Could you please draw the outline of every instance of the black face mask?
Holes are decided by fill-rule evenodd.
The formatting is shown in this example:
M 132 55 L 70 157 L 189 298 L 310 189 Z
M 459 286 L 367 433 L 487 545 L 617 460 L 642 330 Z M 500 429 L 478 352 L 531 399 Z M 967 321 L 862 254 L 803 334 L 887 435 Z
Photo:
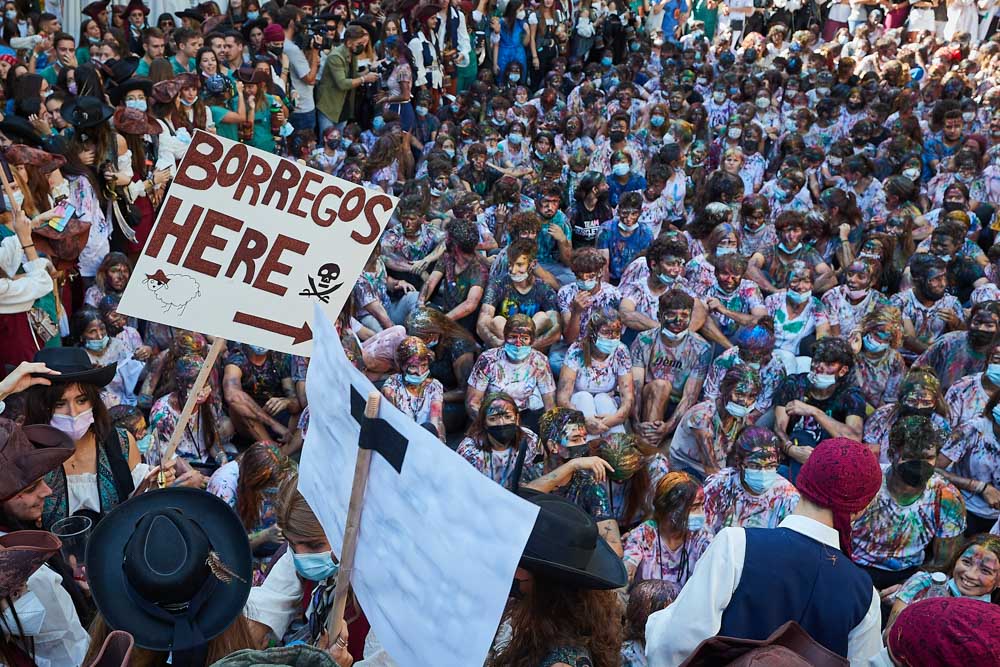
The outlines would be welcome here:
M 757 151 L 758 143 L 752 140 L 748 140 L 743 142 L 741 145 L 745 153 L 754 153 Z
M 958 202 L 951 202 L 947 201 L 943 203 L 942 209 L 948 213 L 958 211 L 963 211 L 966 209 L 966 205 L 962 203 Z
M 505 424 L 501 425 L 487 426 L 487 434 L 497 442 L 503 445 L 508 446 L 512 445 L 517 433 L 518 428 L 516 424 Z
M 267 49 L 269 52 L 279 58 L 283 53 L 283 46 L 268 46 Z
M 625 133 L 619 130 L 609 132 L 609 138 L 612 143 L 616 144 L 621 142 L 625 140 Z
M 970 329 L 968 333 L 968 340 L 970 345 L 975 348 L 980 349 L 992 344 L 995 338 L 996 333 L 979 330 L 972 330 Z
M 906 485 L 916 488 L 924 488 L 934 472 L 934 466 L 927 461 L 919 460 L 908 460 L 896 464 L 893 469 L 894 471 Z
M 899 416 L 901 417 L 915 415 L 925 417 L 930 417 L 934 410 L 933 408 L 920 408 L 909 406 L 903 403 L 900 403 L 899 408 Z

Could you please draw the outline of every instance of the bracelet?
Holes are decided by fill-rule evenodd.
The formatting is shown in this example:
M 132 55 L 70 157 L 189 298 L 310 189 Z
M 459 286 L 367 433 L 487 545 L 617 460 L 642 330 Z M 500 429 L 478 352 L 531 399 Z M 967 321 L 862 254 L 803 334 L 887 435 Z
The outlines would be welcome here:
M 30 244 L 21 246 L 23 250 L 25 250 L 29 248 L 33 247 L 36 245 L 33 243 Z
M 979 481 L 979 487 L 977 491 L 974 492 L 978 495 L 979 495 L 983 494 L 988 486 L 987 482 L 983 481 Z

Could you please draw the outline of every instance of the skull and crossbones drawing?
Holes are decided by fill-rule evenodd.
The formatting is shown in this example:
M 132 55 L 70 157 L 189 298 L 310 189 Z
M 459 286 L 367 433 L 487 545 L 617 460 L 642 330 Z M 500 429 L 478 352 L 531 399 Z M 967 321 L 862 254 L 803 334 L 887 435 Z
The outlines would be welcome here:
M 333 283 L 340 277 L 340 268 L 338 264 L 334 263 L 328 263 L 321 266 L 317 272 L 316 277 L 308 276 L 309 287 L 300 292 L 300 296 L 315 297 L 325 303 L 329 303 L 330 295 L 340 287 L 342 283 Z

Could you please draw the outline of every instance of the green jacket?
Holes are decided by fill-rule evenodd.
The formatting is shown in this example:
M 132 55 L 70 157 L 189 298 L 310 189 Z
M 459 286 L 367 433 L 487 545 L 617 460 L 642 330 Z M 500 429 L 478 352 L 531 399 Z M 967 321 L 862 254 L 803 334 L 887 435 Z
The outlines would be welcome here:
M 358 77 L 355 59 L 346 46 L 342 44 L 331 51 L 326 60 L 323 71 L 321 80 L 316 88 L 316 108 L 334 123 L 353 119 L 355 89 L 352 84 L 352 80 Z M 345 117 L 340 117 L 343 112 Z

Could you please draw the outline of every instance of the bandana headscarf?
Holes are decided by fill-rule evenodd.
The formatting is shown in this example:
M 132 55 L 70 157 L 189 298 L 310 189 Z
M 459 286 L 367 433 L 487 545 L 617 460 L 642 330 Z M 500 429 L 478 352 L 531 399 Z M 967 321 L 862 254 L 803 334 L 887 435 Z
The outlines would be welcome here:
M 204 363 L 204 358 L 199 355 L 189 354 L 176 359 L 174 365 L 175 382 L 177 387 L 186 398 L 186 394 L 194 384 L 197 377 Z
M 1000 607 L 987 602 L 967 598 L 939 597 L 919 601 L 909 605 L 901 613 L 889 631 L 886 644 L 896 662 L 907 667 L 918 667 L 926 665 L 1000 665 Z
M 733 338 L 733 343 L 741 349 L 751 352 L 761 353 L 773 350 L 775 342 L 774 332 L 763 326 L 758 325 L 748 328 L 742 328 L 736 332 Z
M 868 447 L 859 442 L 846 438 L 833 438 L 820 442 L 801 469 L 797 479 L 797 487 L 801 495 L 819 506 L 830 509 L 833 514 L 833 526 L 839 534 L 841 551 L 850 559 L 852 545 L 851 514 L 865 509 L 877 493 L 882 483 L 882 473 L 877 458 Z
M 761 461 L 774 462 L 778 460 L 778 440 L 773 431 L 761 426 L 751 425 L 741 431 L 734 444 L 734 455 L 739 465 L 743 465 L 748 462 Z

